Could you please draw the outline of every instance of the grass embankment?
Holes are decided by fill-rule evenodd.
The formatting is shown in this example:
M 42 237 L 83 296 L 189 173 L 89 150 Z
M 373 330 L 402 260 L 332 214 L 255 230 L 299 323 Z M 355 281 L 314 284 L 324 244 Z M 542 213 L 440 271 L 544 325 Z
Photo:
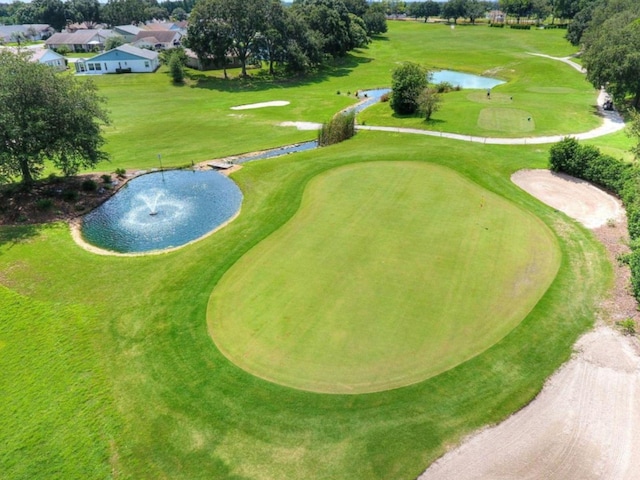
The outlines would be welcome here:
M 2 361 L 0 416 L 11 427 L 0 429 L 0 461 L 3 478 L 85 478 L 260 479 L 413 478 L 450 444 L 477 427 L 500 420 L 530 400 L 546 379 L 570 354 L 574 339 L 593 322 L 597 300 L 609 284 L 610 268 L 592 235 L 512 185 L 508 176 L 519 168 L 546 167 L 548 155 L 543 147 L 501 147 L 362 131 L 354 139 L 326 149 L 250 164 L 233 175 L 245 197 L 241 215 L 224 230 L 181 250 L 161 256 L 128 258 L 101 257 L 85 252 L 72 242 L 67 226 L 0 228 L 0 282 L 3 287 L 0 338 Z M 497 196 L 537 215 L 556 235 L 562 258 L 558 274 L 538 303 L 515 329 L 483 353 L 448 371 L 412 386 L 364 395 L 323 395 L 287 388 L 257 378 L 236 367 L 217 350 L 206 329 L 208 298 L 226 271 L 296 214 L 309 181 L 338 167 L 364 162 L 399 161 L 444 165 Z M 155 168 L 159 152 L 168 165 L 271 146 L 315 135 L 272 126 L 282 120 L 323 121 L 354 99 L 335 93 L 386 84 L 396 61 L 441 57 L 442 66 L 464 70 L 466 62 L 481 72 L 529 50 L 561 56 L 569 49 L 555 32 L 515 32 L 494 37 L 494 29 L 457 28 L 455 32 L 471 32 L 468 40 L 432 42 L 421 24 L 391 24 L 390 34 L 333 71 L 334 77 L 321 76 L 297 84 L 273 85 L 206 80 L 198 86 L 173 87 L 164 75 L 110 76 L 97 80 L 110 102 L 114 124 L 108 136 L 114 162 L 106 167 Z M 229 106 L 267 100 L 292 100 L 290 110 L 273 109 L 249 111 L 244 119 L 229 117 Z
M 522 320 L 543 294 L 557 271 L 560 256 L 551 234 L 538 219 L 449 170 L 422 163 L 377 162 L 337 168 L 312 179 L 294 218 L 240 259 L 215 288 L 208 316 L 210 328 L 217 345 L 233 362 L 259 376 L 288 386 L 329 393 L 358 393 L 384 390 L 418 382 L 461 363 L 494 344 Z
M 609 267 L 591 236 L 513 186 L 507 178 L 514 169 L 545 165 L 547 155 L 533 148 L 474 146 L 438 139 L 426 139 L 368 132 L 342 144 L 313 152 L 248 165 L 234 176 L 246 195 L 241 216 L 223 231 L 180 251 L 158 257 L 128 258 L 102 258 L 77 249 L 64 226 L 53 228 L 19 244 L 3 243 L 0 253 L 0 269 L 11 288 L 52 306 L 64 304 L 99 312 L 100 322 L 93 338 L 102 347 L 89 353 L 93 361 L 109 367 L 111 390 L 117 409 L 109 410 L 122 424 L 111 443 L 114 468 L 126 478 L 325 478 L 412 478 L 451 443 L 473 429 L 504 417 L 531 399 L 546 378 L 570 353 L 574 338 L 593 321 L 594 302 L 607 282 Z M 208 298 L 223 274 L 248 251 L 287 222 L 298 209 L 306 184 L 319 174 L 349 163 L 398 160 L 446 165 L 496 195 L 511 200 L 537 214 L 556 232 L 562 253 L 562 266 L 548 291 L 521 324 L 486 352 L 440 375 L 410 387 L 368 395 L 317 395 L 274 385 L 242 371 L 218 352 L 207 332 L 205 319 Z M 68 332 L 52 332 L 59 345 L 74 341 Z M 11 375 L 11 384 L 19 383 L 29 369 Z M 61 418 L 53 427 L 73 435 Z M 20 334 L 2 341 L 21 342 Z M 27 417 L 26 421 L 38 423 L 37 417 Z M 17 433 L 2 430 L 10 438 Z

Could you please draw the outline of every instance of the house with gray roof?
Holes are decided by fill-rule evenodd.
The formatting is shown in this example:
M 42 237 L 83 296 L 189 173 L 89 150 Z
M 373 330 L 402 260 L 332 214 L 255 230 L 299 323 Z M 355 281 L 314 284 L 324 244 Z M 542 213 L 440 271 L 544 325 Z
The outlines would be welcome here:
M 153 73 L 159 66 L 158 52 L 138 48 L 131 45 L 125 44 L 103 53 L 87 59 L 80 59 L 75 63 L 76 73 L 81 74 L 131 73 Z
M 103 49 L 105 40 L 114 34 L 112 30 L 102 29 L 97 30 L 80 30 L 70 33 L 55 33 L 45 41 L 45 45 L 49 48 L 54 50 L 63 46 L 74 52 L 88 52 Z
M 10 42 L 14 42 L 15 35 L 22 34 L 23 37 L 29 40 L 41 40 L 50 36 L 54 33 L 54 29 L 47 24 L 24 24 L 22 25 L 0 25 L 0 40 L 5 43 Z
M 141 30 L 131 43 L 136 46 L 142 48 L 152 48 L 156 50 L 164 50 L 173 48 L 180 45 L 180 41 L 182 36 L 179 32 L 167 30 Z
M 113 31 L 117 34 L 123 37 L 127 43 L 131 43 L 135 38 L 138 33 L 142 30 L 140 27 L 133 25 L 121 25 L 113 27 Z

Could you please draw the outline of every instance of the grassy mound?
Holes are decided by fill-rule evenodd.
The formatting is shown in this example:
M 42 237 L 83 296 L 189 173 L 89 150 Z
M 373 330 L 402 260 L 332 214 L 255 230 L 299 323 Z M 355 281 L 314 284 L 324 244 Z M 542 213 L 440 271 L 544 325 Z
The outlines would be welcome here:
M 550 231 L 535 217 L 457 175 L 453 170 L 422 163 L 379 162 L 346 166 L 325 173 L 308 184 L 300 209 L 290 221 L 238 261 L 214 290 L 208 313 L 210 329 L 218 347 L 235 363 L 257 376 L 296 388 L 329 393 L 359 393 L 384 390 L 418 382 L 461 363 L 497 342 L 525 317 L 549 285 L 559 265 L 559 252 Z

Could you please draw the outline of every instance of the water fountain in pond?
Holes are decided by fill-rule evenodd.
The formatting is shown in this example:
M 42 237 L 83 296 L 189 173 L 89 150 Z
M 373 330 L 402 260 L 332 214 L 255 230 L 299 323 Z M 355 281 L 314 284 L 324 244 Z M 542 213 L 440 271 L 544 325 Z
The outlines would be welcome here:
M 169 171 L 162 174 L 155 173 L 144 175 L 131 180 L 114 196 L 83 219 L 81 230 L 83 238 L 89 243 L 103 249 L 123 253 L 143 252 L 170 248 L 182 245 L 205 235 L 233 217 L 239 209 L 242 198 L 240 190 L 232 180 L 214 171 Z

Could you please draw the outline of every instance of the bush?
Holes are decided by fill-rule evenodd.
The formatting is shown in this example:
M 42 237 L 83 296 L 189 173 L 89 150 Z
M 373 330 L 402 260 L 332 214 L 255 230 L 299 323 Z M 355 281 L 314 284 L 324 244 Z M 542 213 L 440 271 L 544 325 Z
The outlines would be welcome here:
M 107 184 L 111 184 L 112 183 L 112 179 L 110 174 L 104 174 L 100 176 L 102 177 L 101 178 L 103 182 L 103 183 Z
M 126 174 L 126 170 L 122 168 L 119 168 L 115 169 L 115 174 L 119 177 L 124 177 Z
M 631 280 L 633 293 L 636 299 L 640 300 L 640 169 L 635 166 L 601 153 L 596 147 L 585 145 L 580 145 L 574 138 L 566 138 L 551 147 L 550 152 L 550 168 L 555 171 L 563 172 L 591 182 L 619 195 L 626 209 L 631 253 L 625 256 L 625 260 L 631 270 Z
M 73 190 L 65 190 L 62 192 L 62 196 L 63 200 L 70 202 L 75 201 L 77 200 L 79 195 L 77 191 Z
M 96 191 L 98 187 L 96 182 L 95 181 L 91 179 L 87 179 L 82 182 L 81 186 L 83 191 L 88 192 L 92 192 Z
M 489 26 L 495 28 L 504 28 L 504 23 L 490 23 Z
M 423 90 L 428 87 L 427 80 L 428 71 L 423 67 L 417 64 L 409 62 L 405 62 L 394 70 L 392 74 L 392 89 L 390 105 L 394 112 L 399 115 L 413 115 L 418 109 L 418 99 Z
M 318 134 L 318 146 L 325 146 L 341 142 L 354 136 L 355 132 L 355 113 L 352 109 L 349 113 L 338 113 L 327 123 L 323 124 Z
M 49 210 L 53 207 L 53 203 L 51 199 L 45 198 L 41 198 L 43 199 L 38 199 L 36 202 L 36 207 L 38 210 L 45 211 Z
M 627 319 L 617 322 L 617 324 L 621 329 L 624 335 L 628 335 L 631 336 L 636 334 L 636 328 L 635 321 L 631 318 L 627 318 Z
M 168 65 L 170 73 L 172 79 L 175 84 L 182 84 L 185 78 L 184 63 L 179 53 L 174 52 L 170 57 Z
M 530 25 L 512 24 L 514 25 L 510 25 L 511 30 L 512 29 L 525 30 L 530 30 L 531 28 L 531 26 Z

